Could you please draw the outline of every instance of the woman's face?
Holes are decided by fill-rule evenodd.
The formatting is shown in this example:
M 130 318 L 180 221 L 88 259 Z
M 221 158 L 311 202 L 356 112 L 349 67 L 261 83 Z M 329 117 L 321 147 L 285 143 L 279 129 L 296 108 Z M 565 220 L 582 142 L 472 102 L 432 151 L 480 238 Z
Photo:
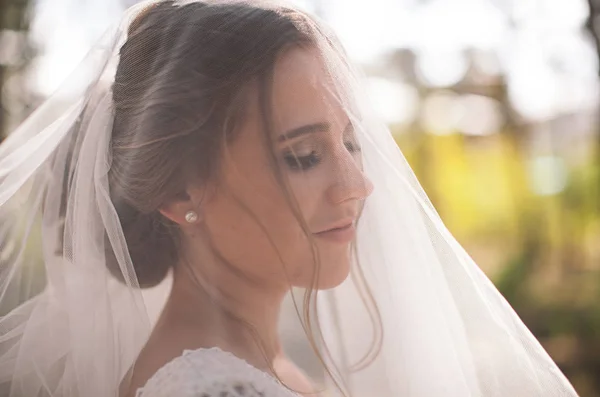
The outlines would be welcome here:
M 277 165 L 288 185 L 311 237 L 320 263 L 317 285 L 320 289 L 335 287 L 348 276 L 351 258 L 351 243 L 355 236 L 354 224 L 358 217 L 364 200 L 372 190 L 372 185 L 362 173 L 360 149 L 347 115 L 331 93 L 332 85 L 315 50 L 305 49 L 292 49 L 281 55 L 274 67 L 271 107 L 273 121 L 272 136 L 265 138 L 257 99 L 252 100 L 243 123 L 226 152 L 215 188 L 201 206 L 206 230 L 214 247 L 231 265 L 249 277 L 267 285 L 310 287 L 316 269 L 312 246 L 296 217 L 282 185 L 277 181 L 265 140 L 270 138 L 276 158 Z

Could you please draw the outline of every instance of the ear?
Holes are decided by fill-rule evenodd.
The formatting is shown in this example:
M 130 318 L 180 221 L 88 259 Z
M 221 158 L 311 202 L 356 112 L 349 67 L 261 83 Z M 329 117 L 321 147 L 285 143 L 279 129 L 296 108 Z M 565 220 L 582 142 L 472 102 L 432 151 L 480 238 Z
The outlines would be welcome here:
M 159 211 L 163 216 L 180 225 L 189 225 L 185 218 L 186 213 L 190 211 L 194 211 L 200 215 L 202 209 L 201 206 L 205 193 L 204 189 L 197 187 L 188 187 L 187 189 L 176 197 L 168 201 L 159 207 Z

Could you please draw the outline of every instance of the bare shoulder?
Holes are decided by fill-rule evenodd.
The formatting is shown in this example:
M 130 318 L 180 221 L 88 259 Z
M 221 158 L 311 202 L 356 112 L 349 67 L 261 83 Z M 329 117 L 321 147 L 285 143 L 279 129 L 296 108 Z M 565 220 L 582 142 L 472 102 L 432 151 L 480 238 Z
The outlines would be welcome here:
M 303 395 L 311 395 L 315 396 L 318 395 L 318 391 L 303 371 L 291 361 L 286 358 L 282 358 L 275 361 L 275 369 L 279 378 L 291 389 Z

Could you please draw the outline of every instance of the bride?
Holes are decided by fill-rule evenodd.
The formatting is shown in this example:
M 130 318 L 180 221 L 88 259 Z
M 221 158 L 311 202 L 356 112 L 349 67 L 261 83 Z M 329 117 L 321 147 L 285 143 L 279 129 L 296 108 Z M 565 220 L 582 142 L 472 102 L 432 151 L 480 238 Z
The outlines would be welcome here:
M 439 396 L 576 396 L 576 392 L 498 292 L 447 231 L 416 180 L 385 126 L 372 116 L 360 78 L 334 34 L 313 17 L 290 6 L 272 2 L 215 0 L 211 1 L 147 1 L 128 10 L 120 24 L 102 38 L 64 87 L 83 77 L 88 83 L 57 118 L 53 113 L 63 97 L 58 92 L 0 146 L 0 280 L 2 305 L 29 298 L 0 319 L 0 379 L 7 396 L 191 397 L 328 395 L 428 397 Z M 301 368 L 288 357 L 278 326 L 281 315 L 297 314 L 299 331 L 318 368 Z M 26 287 L 42 278 L 44 289 L 27 295 Z M 304 370 L 323 375 L 311 380 Z M 296 286 L 304 297 L 288 294 Z M 288 295 L 294 305 L 282 305 Z

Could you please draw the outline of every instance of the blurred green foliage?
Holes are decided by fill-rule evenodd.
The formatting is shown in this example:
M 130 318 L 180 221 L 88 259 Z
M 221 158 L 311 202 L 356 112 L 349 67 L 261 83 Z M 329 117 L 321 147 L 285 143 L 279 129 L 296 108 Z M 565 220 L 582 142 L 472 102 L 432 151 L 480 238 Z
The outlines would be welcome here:
M 567 149 L 543 153 L 523 149 L 524 131 L 505 131 L 487 136 L 473 137 L 460 134 L 435 135 L 425 132 L 397 131 L 396 139 L 447 226 L 489 276 L 572 382 L 582 397 L 600 396 L 600 185 L 599 148 L 594 134 L 590 134 L 588 156 L 572 156 Z M 536 177 L 556 186 L 556 191 L 542 192 Z

